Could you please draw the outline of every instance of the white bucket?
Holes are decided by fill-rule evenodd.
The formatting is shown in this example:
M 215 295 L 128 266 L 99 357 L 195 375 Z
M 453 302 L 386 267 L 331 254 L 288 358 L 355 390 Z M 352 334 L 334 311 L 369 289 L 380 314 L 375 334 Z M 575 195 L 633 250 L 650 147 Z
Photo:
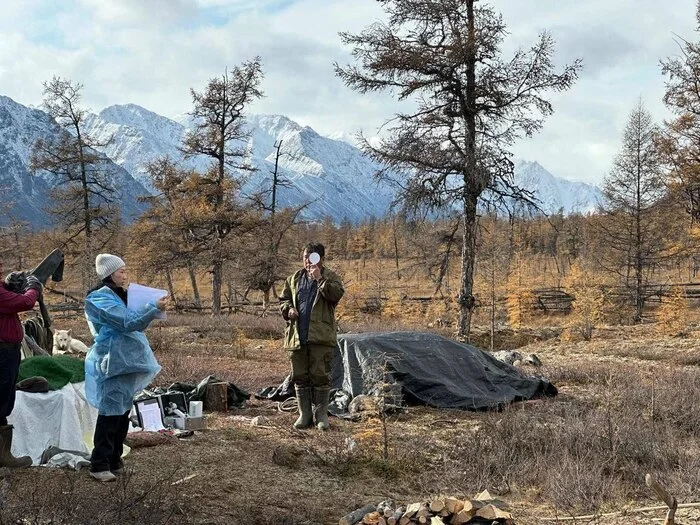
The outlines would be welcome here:
M 190 401 L 189 406 L 189 417 L 201 417 L 203 414 L 203 401 Z

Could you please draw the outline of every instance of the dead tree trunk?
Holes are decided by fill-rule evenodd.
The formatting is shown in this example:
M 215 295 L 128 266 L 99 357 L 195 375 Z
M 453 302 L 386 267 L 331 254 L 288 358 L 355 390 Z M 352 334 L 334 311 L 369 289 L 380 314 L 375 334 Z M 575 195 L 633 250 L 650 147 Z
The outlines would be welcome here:
M 198 288 L 194 266 L 188 262 L 187 267 L 193 293 L 193 298 L 194 304 L 197 308 L 201 308 L 201 300 Z

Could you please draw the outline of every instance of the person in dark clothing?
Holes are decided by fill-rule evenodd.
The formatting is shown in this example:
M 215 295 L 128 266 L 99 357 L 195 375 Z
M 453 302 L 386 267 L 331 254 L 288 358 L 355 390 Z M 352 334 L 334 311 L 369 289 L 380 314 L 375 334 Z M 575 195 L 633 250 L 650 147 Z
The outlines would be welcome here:
M 29 456 L 15 457 L 11 454 L 11 449 L 13 434 L 13 427 L 9 425 L 7 418 L 11 413 L 14 407 L 17 381 L 21 356 L 21 344 L 25 333 L 17 313 L 32 310 L 44 287 L 34 275 L 27 275 L 25 286 L 21 293 L 16 293 L 8 289 L 5 280 L 3 264 L 0 258 L 0 467 L 18 468 L 30 466 L 33 462 Z
M 329 427 L 327 412 L 329 400 L 331 363 L 337 344 L 337 326 L 335 316 L 335 307 L 344 294 L 344 288 L 339 276 L 324 266 L 325 248 L 321 243 L 309 243 L 304 248 L 302 258 L 304 267 L 287 278 L 280 302 L 281 313 L 287 322 L 284 346 L 289 354 L 292 368 L 291 379 L 294 384 L 300 416 L 294 424 L 295 428 L 308 428 L 315 421 L 318 429 L 326 431 Z
M 99 254 L 96 259 L 96 272 L 102 283 L 88 294 L 85 303 L 85 311 L 94 341 L 85 359 L 86 397 L 89 403 L 99 410 L 94 437 L 94 446 L 91 456 L 91 476 L 99 482 L 115 481 L 122 468 L 121 456 L 129 425 L 129 415 L 135 394 L 147 386 L 161 369 L 143 332 L 154 318 L 166 308 L 167 298 L 162 298 L 152 302 L 135 311 L 127 309 L 128 279 L 124 262 L 120 257 L 109 254 Z

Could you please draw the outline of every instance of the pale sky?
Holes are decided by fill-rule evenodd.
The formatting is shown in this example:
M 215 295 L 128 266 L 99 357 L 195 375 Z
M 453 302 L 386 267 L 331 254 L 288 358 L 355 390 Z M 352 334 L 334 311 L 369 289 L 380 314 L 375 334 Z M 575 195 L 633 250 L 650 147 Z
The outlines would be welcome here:
M 84 84 L 83 101 L 95 113 L 112 104 L 135 103 L 170 118 L 191 109 L 190 88 L 203 89 L 209 79 L 259 54 L 263 61 L 265 97 L 250 107 L 252 113 L 280 113 L 323 134 L 341 131 L 354 135 L 360 129 L 370 136 L 401 107 L 387 95 L 362 96 L 346 88 L 334 74 L 332 62 L 348 63 L 350 50 L 341 46 L 338 31 L 358 32 L 384 15 L 376 0 L 3 0 L 0 21 L 0 93 L 26 105 L 39 106 L 42 98 L 42 82 L 56 75 Z M 658 61 L 678 53 L 677 39 L 700 40 L 695 30 L 695 0 L 490 0 L 490 4 L 502 12 L 510 32 L 505 45 L 505 54 L 518 47 L 530 47 L 541 30 L 548 30 L 557 42 L 556 60 L 560 65 L 582 57 L 585 67 L 574 89 L 554 96 L 555 113 L 537 137 L 519 142 L 513 150 L 518 158 L 539 162 L 556 176 L 600 184 L 618 150 L 626 118 L 640 96 L 658 122 L 669 116 L 661 102 L 665 85 Z

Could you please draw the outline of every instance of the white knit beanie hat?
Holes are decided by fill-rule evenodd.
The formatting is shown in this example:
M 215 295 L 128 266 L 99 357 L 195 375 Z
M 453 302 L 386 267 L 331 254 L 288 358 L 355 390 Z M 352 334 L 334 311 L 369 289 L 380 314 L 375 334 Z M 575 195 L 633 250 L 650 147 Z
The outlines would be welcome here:
M 111 275 L 121 268 L 125 267 L 125 262 L 120 257 L 109 254 L 98 254 L 95 261 L 96 271 L 98 277 L 102 280 Z

